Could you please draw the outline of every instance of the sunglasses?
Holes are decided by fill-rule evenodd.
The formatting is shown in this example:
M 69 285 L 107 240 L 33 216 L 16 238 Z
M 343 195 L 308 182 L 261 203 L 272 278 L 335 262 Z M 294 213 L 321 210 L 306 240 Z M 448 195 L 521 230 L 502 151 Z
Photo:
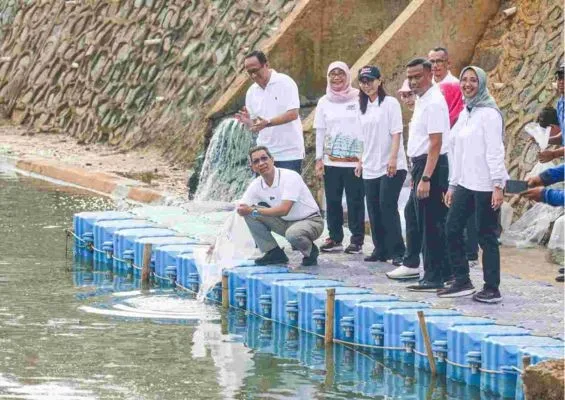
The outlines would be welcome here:
M 270 158 L 267 156 L 262 156 L 258 158 L 252 160 L 252 164 L 256 166 L 257 165 L 263 162 L 267 162 Z

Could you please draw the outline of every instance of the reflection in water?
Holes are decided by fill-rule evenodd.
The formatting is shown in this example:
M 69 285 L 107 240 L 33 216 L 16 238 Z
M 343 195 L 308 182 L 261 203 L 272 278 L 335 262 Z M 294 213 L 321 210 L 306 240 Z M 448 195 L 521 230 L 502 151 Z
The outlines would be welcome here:
M 140 291 L 139 279 L 114 273 L 107 265 L 76 262 L 65 257 L 65 235 L 57 228 L 70 226 L 73 214 L 79 211 L 114 208 L 113 202 L 79 193 L 66 193 L 48 183 L 14 175 L 7 177 L 0 172 L 0 229 L 3 235 L 0 249 L 0 397 L 32 399 L 46 398 L 77 399 L 103 398 L 122 399 L 237 399 L 258 398 L 281 399 L 323 399 L 391 398 L 400 399 L 456 398 L 479 399 L 479 395 L 462 386 L 430 379 L 429 375 L 402 364 L 382 364 L 382 354 L 364 355 L 341 346 L 325 347 L 319 338 L 288 327 L 236 312 L 223 313 L 215 306 L 200 303 L 181 292 L 162 290 Z

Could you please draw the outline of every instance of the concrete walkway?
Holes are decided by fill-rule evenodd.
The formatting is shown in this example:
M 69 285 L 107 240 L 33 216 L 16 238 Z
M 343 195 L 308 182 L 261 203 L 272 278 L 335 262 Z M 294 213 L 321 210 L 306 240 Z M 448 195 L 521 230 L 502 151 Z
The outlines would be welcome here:
M 564 292 L 563 285 L 558 283 L 552 284 L 544 282 L 522 279 L 518 276 L 502 272 L 500 289 L 503 296 L 503 302 L 496 304 L 486 304 L 475 302 L 469 297 L 449 299 L 439 298 L 433 293 L 421 293 L 408 291 L 405 287 L 416 282 L 401 282 L 388 279 L 384 273 L 396 268 L 390 264 L 381 262 L 365 263 L 362 254 L 352 255 L 341 253 L 332 254 L 324 253 L 320 256 L 318 267 L 300 268 L 301 256 L 296 252 L 289 256 L 296 271 L 315 273 L 323 277 L 345 281 L 348 285 L 366 287 L 383 294 L 394 294 L 406 300 L 428 302 L 439 308 L 454 308 L 469 316 L 487 317 L 496 319 L 499 324 L 521 326 L 531 330 L 533 334 L 564 338 Z M 471 269 L 471 278 L 476 288 L 480 291 L 483 283 L 481 266 Z M 556 273 L 558 266 L 550 265 Z M 370 253 L 368 247 L 365 252 Z

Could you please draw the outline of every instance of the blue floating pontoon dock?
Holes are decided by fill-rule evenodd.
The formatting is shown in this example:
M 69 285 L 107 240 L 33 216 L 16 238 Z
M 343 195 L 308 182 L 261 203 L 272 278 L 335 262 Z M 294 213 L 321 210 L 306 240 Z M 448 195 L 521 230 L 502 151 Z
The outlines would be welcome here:
M 313 368 L 322 369 L 326 366 L 325 335 L 331 317 L 326 314 L 328 304 L 327 289 L 334 289 L 332 341 L 346 345 L 336 345 L 332 355 L 336 378 L 346 381 L 363 380 L 356 386 L 348 389 L 366 396 L 402 395 L 404 399 L 419 399 L 425 393 L 407 393 L 403 375 L 419 382 L 418 391 L 430 391 L 433 383 L 427 371 L 430 367 L 417 313 L 423 311 L 438 373 L 447 375 L 450 395 L 455 398 L 466 398 L 480 389 L 503 397 L 523 399 L 521 376 L 522 356 L 530 355 L 532 364 L 551 359 L 563 358 L 565 349 L 563 340 L 530 335 L 529 331 L 520 327 L 499 325 L 493 319 L 465 316 L 456 310 L 432 308 L 426 302 L 404 301 L 392 295 L 376 293 L 369 289 L 345 286 L 341 281 L 320 278 L 312 274 L 291 272 L 286 265 L 255 266 L 253 260 L 242 260 L 237 267 L 223 269 L 224 280 L 206 293 L 206 297 L 222 303 L 222 292 L 226 293 L 229 306 L 240 311 L 235 315 L 230 315 L 228 320 L 229 330 L 243 335 L 246 344 L 257 351 L 297 360 Z M 153 274 L 161 285 L 198 292 L 206 271 L 217 266 L 196 259 L 228 214 L 224 211 L 195 215 L 180 207 L 158 206 L 138 208 L 127 212 L 115 211 L 85 212 L 76 214 L 72 221 L 76 256 L 91 262 L 94 254 L 95 271 L 81 270 L 72 275 L 76 286 L 97 286 L 102 291 L 132 290 L 140 287 L 140 280 L 104 273 L 104 267 L 116 272 L 142 266 L 144 247 L 151 244 Z M 387 364 L 374 360 L 383 356 Z

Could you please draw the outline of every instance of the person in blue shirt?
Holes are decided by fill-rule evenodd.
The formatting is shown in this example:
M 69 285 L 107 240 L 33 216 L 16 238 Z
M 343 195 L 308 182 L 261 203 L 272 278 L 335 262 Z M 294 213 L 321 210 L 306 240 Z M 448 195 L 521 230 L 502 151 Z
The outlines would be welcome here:
M 540 175 L 532 177 L 528 179 L 528 187 L 532 188 L 522 194 L 523 197 L 538 202 L 542 202 L 554 206 L 565 206 L 565 199 L 564 190 L 560 189 L 549 189 L 545 187 L 555 183 L 562 182 L 564 179 L 564 172 L 565 164 L 561 164 L 561 165 L 551 168 L 541 173 Z
M 555 183 L 564 181 L 565 164 L 561 164 L 561 165 L 551 168 L 541 173 L 540 175 L 532 177 L 528 179 L 528 186 L 532 188 L 522 194 L 522 196 L 531 200 L 548 204 L 552 206 L 558 206 L 563 207 L 565 204 L 565 197 L 564 190 L 558 189 L 549 189 L 544 187 Z M 563 268 L 560 268 L 556 281 L 563 282 L 565 277 L 563 273 Z

